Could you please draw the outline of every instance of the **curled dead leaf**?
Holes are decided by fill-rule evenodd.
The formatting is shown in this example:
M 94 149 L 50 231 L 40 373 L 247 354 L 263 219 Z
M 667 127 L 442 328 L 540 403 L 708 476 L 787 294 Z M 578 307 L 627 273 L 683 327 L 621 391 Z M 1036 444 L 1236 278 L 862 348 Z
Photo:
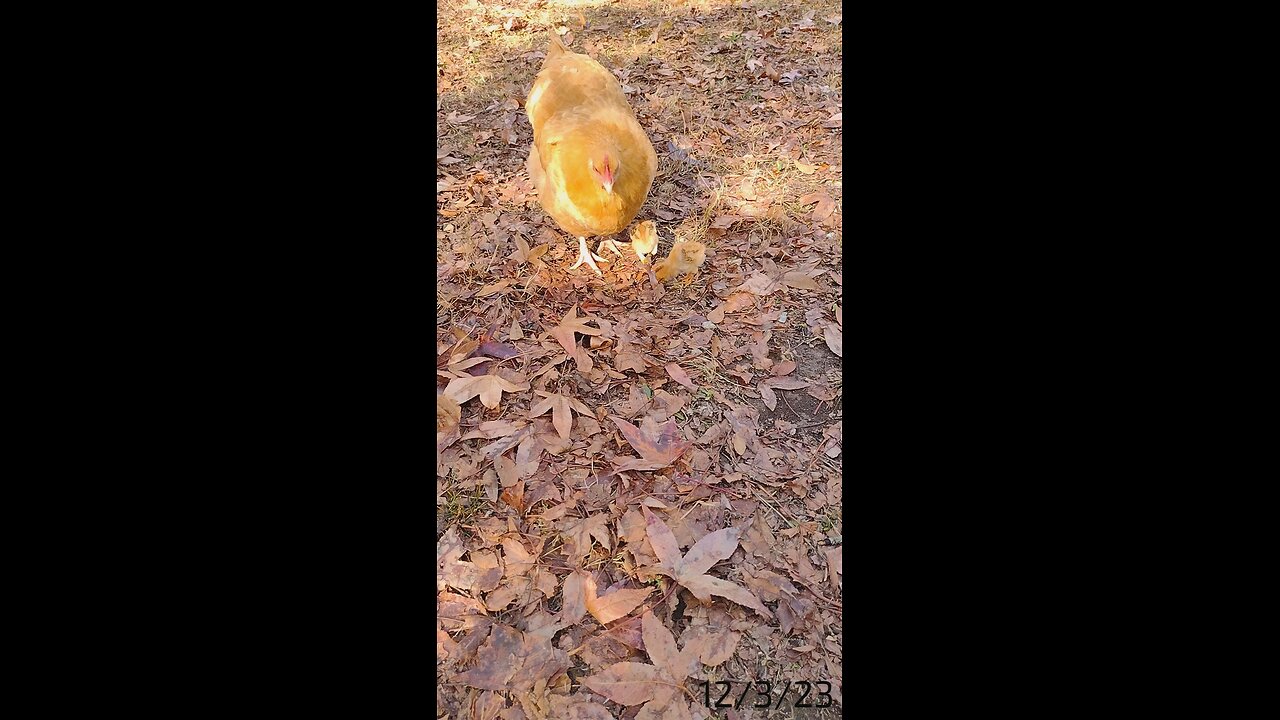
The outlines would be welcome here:
M 446 432 L 458 426 L 460 421 L 461 413 L 460 405 L 448 395 L 441 394 L 437 396 L 437 432 Z
M 824 338 L 829 349 L 838 356 L 842 357 L 842 332 L 836 325 L 828 323 L 824 328 Z

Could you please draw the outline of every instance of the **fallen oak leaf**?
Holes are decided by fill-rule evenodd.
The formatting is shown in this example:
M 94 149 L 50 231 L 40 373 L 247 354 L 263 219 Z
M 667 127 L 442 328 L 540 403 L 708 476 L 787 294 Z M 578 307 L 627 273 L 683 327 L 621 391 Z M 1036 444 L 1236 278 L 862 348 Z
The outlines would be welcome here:
M 625 352 L 619 351 L 615 356 L 614 366 L 617 371 L 621 372 L 627 370 L 631 370 L 637 373 L 643 373 L 648 369 L 642 355 L 634 352 Z
M 835 209 L 835 201 L 826 192 L 814 192 L 801 197 L 798 202 L 802 205 L 807 205 L 813 203 L 817 203 L 810 220 L 816 222 L 821 222 L 834 213 Z
M 552 694 L 549 698 L 549 706 L 552 712 L 548 717 L 563 718 L 567 720 L 615 720 L 614 715 L 600 703 L 582 699 L 584 694 L 578 694 L 567 696 Z
M 523 421 L 496 420 L 483 422 L 474 430 L 468 433 L 462 439 L 473 439 L 477 438 L 490 439 L 510 436 L 524 429 L 529 424 Z
M 775 410 L 777 406 L 777 396 L 766 382 L 762 381 L 757 386 L 757 391 L 760 393 L 762 401 L 767 408 L 771 411 Z

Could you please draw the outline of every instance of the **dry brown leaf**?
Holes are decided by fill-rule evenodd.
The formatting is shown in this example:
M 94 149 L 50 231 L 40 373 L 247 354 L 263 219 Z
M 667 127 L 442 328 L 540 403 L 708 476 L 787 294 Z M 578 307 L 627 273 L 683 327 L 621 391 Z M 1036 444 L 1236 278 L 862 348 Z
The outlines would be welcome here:
M 519 652 L 523 638 L 519 630 L 503 625 L 494 624 L 491 628 L 490 633 L 479 650 L 477 664 L 468 670 L 457 675 L 455 681 L 477 688 L 496 691 L 502 691 L 507 688 L 511 677 L 519 667 L 513 661 Z
M 521 327 L 516 318 L 513 318 L 511 324 L 508 336 L 508 339 L 513 340 L 519 340 L 524 339 L 525 336 Z
M 562 600 L 561 621 L 568 625 L 577 624 L 585 615 L 587 611 L 586 598 L 586 586 L 583 571 L 574 571 L 569 574 L 562 585 Z
M 612 701 L 629 706 L 642 704 L 656 698 L 666 685 L 660 682 L 660 672 L 658 668 L 647 664 L 628 662 L 617 663 L 594 675 L 582 678 L 582 684 L 597 693 Z
M 611 540 L 607 526 L 609 518 L 607 514 L 598 514 L 581 519 L 572 519 L 562 524 L 561 532 L 566 541 L 563 548 L 566 555 L 580 559 L 584 559 L 590 554 L 592 536 L 607 550 L 612 550 Z
M 457 378 L 450 381 L 444 392 L 448 396 L 460 405 L 479 395 L 482 404 L 487 408 L 494 409 L 499 406 L 502 392 L 516 392 L 529 389 L 529 384 L 525 382 L 519 385 L 510 382 L 497 375 L 485 375 L 477 377 Z
M 649 587 L 642 589 L 624 589 L 615 591 L 602 596 L 597 596 L 597 586 L 594 580 L 589 574 L 583 577 L 586 609 L 604 626 L 613 621 L 626 616 L 642 603 L 645 599 L 655 588 Z
M 450 397 L 440 393 L 437 397 L 437 432 L 447 432 L 460 424 L 461 412 L 460 405 Z
M 842 357 L 842 331 L 834 324 L 829 323 L 824 326 L 824 338 L 829 349 L 838 356 Z
M 494 458 L 494 465 L 502 487 L 508 488 L 516 484 L 519 480 L 519 474 L 517 468 L 516 463 L 502 454 Z
M 535 389 L 534 393 L 545 398 L 530 409 L 530 419 L 535 418 L 551 410 L 553 419 L 553 425 L 562 439 L 568 440 L 572 429 L 572 411 L 576 410 L 579 414 L 589 417 L 593 415 L 592 411 L 577 399 L 541 391 Z
M 797 390 L 809 387 L 810 383 L 807 381 L 794 378 L 782 377 L 774 377 L 765 380 L 762 384 L 766 384 L 772 388 L 782 390 Z
M 615 356 L 614 367 L 620 372 L 631 370 L 638 373 L 642 373 L 646 371 L 647 367 L 641 354 L 632 352 L 618 352 Z
M 437 591 L 450 587 L 462 590 L 473 590 L 481 575 L 481 570 L 474 563 L 460 560 L 461 555 L 467 552 L 457 537 L 454 528 L 450 528 L 438 542 L 437 549 Z
M 504 279 L 493 284 L 485 286 L 476 294 L 476 297 L 483 298 L 498 292 L 514 284 L 514 281 L 510 279 Z
M 842 546 L 837 546 L 823 549 L 823 553 L 827 564 L 828 572 L 828 578 L 834 590 L 839 593 L 842 585 Z
M 499 500 L 514 508 L 519 513 L 523 513 L 524 509 L 524 494 L 525 484 L 523 480 L 518 480 L 513 486 L 503 489 L 499 496 Z
M 522 633 L 518 630 L 504 625 L 494 624 L 488 637 L 480 648 L 476 664 L 468 670 L 457 675 L 454 681 L 485 690 L 520 693 L 528 693 L 538 681 L 545 683 L 571 665 L 566 653 L 551 646 L 542 635 Z
M 483 604 L 473 598 L 446 592 L 441 592 L 438 596 L 437 615 L 443 628 L 450 631 L 463 630 L 469 630 L 479 625 L 488 612 Z
M 569 355 L 574 358 L 579 370 L 584 373 L 590 372 L 594 364 L 585 350 L 576 345 L 575 332 L 590 336 L 597 336 L 602 334 L 603 330 L 586 325 L 585 318 L 579 318 L 576 313 L 579 306 L 575 304 L 557 326 L 548 330 L 549 334 L 556 339 Z
M 766 296 L 776 291 L 781 287 L 774 279 L 763 273 L 757 272 L 750 278 L 735 290 L 761 296 Z
M 797 362 L 788 360 L 775 364 L 772 369 L 772 373 L 776 376 L 784 376 L 789 374 L 795 370 L 797 366 Z
M 679 652 L 673 634 L 650 612 L 646 612 L 642 617 L 642 629 L 646 652 L 655 665 L 669 674 L 674 681 L 681 682 L 688 675 Z
M 468 433 L 461 439 L 471 439 L 478 438 L 491 439 L 511 436 L 524 429 L 529 424 L 523 421 L 496 420 L 482 422 L 476 429 Z
M 695 655 L 695 659 L 708 666 L 715 667 L 729 660 L 741 639 L 741 633 L 725 630 L 713 630 L 702 625 L 691 632 L 694 636 L 686 640 L 686 646 L 684 651 Z
M 762 381 L 756 386 L 761 396 L 762 401 L 768 409 L 772 411 L 776 409 L 777 403 L 777 397 L 770 386 L 766 382 Z
M 674 395 L 659 388 L 654 390 L 654 400 L 662 404 L 668 416 L 673 415 L 686 405 L 686 400 L 682 397 Z
M 583 692 L 571 696 L 551 695 L 549 700 L 552 713 L 547 716 L 543 716 L 541 720 L 552 718 L 567 720 L 615 720 L 615 716 L 601 704 L 583 698 Z
M 670 467 L 684 452 L 693 447 L 693 443 L 683 440 L 680 435 L 678 427 L 674 421 L 670 420 L 655 429 L 643 431 L 622 418 L 613 415 L 612 419 L 632 447 L 643 458 L 629 460 L 618 466 L 618 471 L 629 470 L 656 470 Z
M 526 550 L 520 541 L 511 537 L 502 538 L 501 544 L 504 550 L 505 577 L 512 578 L 526 575 L 533 569 L 538 558 Z
M 708 534 L 694 544 L 683 558 L 679 557 L 678 543 L 669 527 L 645 506 L 644 510 L 650 542 L 660 562 L 658 569 L 673 578 L 676 582 L 690 590 L 699 600 L 708 601 L 713 594 L 723 597 L 750 608 L 770 620 L 772 615 L 759 599 L 744 588 L 728 581 L 703 574 L 717 562 L 731 556 L 737 547 L 741 530 L 735 527 L 727 528 Z
M 644 539 L 646 526 L 644 518 L 639 511 L 634 508 L 629 508 L 620 520 L 619 534 L 620 538 L 625 540 L 632 545 L 640 542 Z
M 698 388 L 693 382 L 685 371 L 676 363 L 669 363 L 664 367 L 671 378 L 681 385 L 692 391 L 696 392 Z
M 814 279 L 800 272 L 787 272 L 783 277 L 783 283 L 791 287 L 796 288 L 814 290 L 819 290 L 820 288 Z
M 476 701 L 473 710 L 473 716 L 474 720 L 496 720 L 500 711 L 505 707 L 506 703 L 503 697 L 493 691 L 484 691 Z

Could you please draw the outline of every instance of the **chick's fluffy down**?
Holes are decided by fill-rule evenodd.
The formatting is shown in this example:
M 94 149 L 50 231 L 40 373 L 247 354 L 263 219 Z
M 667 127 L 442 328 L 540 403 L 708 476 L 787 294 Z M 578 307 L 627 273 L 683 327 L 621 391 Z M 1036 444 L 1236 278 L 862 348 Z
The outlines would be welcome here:
M 675 243 L 669 256 L 655 266 L 654 271 L 657 279 L 664 282 L 670 279 L 686 273 L 695 272 L 705 262 L 706 248 L 702 243 L 694 241 Z

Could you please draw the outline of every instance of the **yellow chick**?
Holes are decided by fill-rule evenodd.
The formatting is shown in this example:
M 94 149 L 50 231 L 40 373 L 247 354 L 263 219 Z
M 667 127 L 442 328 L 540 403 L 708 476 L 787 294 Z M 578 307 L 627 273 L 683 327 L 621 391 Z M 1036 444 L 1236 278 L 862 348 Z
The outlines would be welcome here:
M 658 243 L 658 236 L 655 223 L 651 220 L 647 220 L 640 223 L 632 229 L 630 236 L 632 241 L 631 246 L 641 261 L 646 261 L 646 255 L 655 253 Z
M 696 272 L 705 260 L 706 248 L 702 243 L 695 241 L 677 242 L 668 257 L 656 264 L 654 269 L 657 279 L 664 282 L 681 274 Z

